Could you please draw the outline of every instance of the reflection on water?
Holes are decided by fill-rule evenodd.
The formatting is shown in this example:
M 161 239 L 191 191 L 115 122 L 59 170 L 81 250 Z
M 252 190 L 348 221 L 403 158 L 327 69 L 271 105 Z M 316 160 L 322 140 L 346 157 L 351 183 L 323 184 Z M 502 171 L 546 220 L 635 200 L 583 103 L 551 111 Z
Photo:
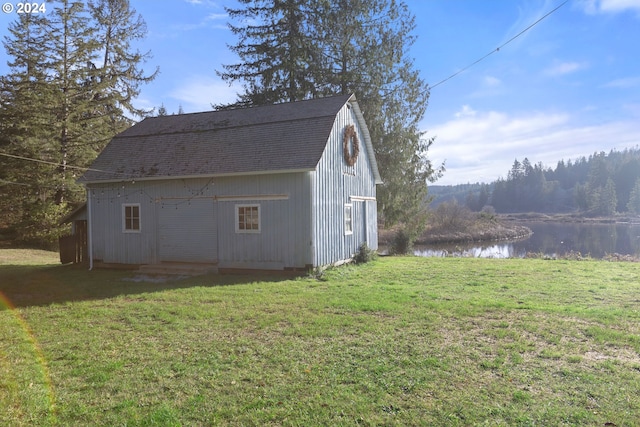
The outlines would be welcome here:
M 415 246 L 414 251 L 416 255 L 430 257 L 456 256 L 467 257 L 496 258 L 514 258 L 523 257 L 528 253 L 537 253 L 552 257 L 560 256 L 572 252 L 578 252 L 585 256 L 596 258 L 601 258 L 609 254 L 618 254 L 640 256 L 640 225 L 615 224 L 551 223 L 532 222 L 520 224 L 527 226 L 533 231 L 533 235 L 526 239 L 510 242 L 491 243 L 481 244 L 477 243 L 471 244 Z
M 472 247 L 456 245 L 436 245 L 441 247 L 429 246 L 414 246 L 414 255 L 428 257 L 438 257 L 453 256 L 466 257 L 489 258 L 500 258 L 519 257 L 514 252 L 512 243 L 503 243 L 486 246 L 472 246 Z M 524 256 L 524 254 L 519 256 Z

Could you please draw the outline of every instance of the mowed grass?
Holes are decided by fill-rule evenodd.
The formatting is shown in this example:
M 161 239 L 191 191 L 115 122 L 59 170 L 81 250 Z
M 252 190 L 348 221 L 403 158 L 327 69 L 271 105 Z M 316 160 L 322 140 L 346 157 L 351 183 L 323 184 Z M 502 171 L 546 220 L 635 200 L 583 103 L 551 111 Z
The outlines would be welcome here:
M 237 276 L 208 276 L 158 283 L 128 281 L 131 271 L 85 271 L 73 266 L 0 265 L 0 291 L 14 308 L 0 311 L 0 425 L 206 426 L 211 425 L 378 425 L 473 426 L 640 425 L 640 264 L 594 261 L 497 260 L 448 258 L 384 257 L 370 264 L 329 269 L 320 279 Z

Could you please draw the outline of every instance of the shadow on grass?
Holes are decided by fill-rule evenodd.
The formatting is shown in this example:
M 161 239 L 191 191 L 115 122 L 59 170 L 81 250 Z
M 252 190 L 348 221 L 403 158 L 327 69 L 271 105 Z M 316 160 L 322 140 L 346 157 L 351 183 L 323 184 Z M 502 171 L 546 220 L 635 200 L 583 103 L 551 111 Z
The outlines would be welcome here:
M 139 272 L 97 269 L 89 272 L 85 266 L 73 265 L 42 266 L 26 265 L 0 265 L 0 303 L 5 298 L 12 307 L 42 306 L 69 302 L 106 299 L 122 295 L 140 294 L 174 289 L 207 286 L 219 286 L 248 284 L 256 282 L 277 282 L 292 279 L 291 275 L 278 274 L 260 275 L 218 275 L 214 274 L 192 277 L 164 277 L 164 279 L 141 277 Z M 5 309 L 4 305 L 0 304 L 0 310 Z

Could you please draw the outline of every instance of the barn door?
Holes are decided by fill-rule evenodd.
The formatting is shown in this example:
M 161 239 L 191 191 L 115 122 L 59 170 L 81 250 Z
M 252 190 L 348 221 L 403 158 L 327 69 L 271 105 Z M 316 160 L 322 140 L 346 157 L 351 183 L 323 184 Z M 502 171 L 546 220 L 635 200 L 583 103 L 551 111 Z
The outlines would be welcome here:
M 166 204 L 158 206 L 158 248 L 159 262 L 188 262 L 209 263 L 216 262 L 218 258 L 217 247 L 217 228 L 213 199 L 194 199 L 187 203 Z
M 373 249 L 377 249 L 378 245 L 377 222 L 377 210 L 376 201 L 367 200 L 365 203 L 365 214 L 366 222 L 365 229 L 366 241 L 369 248 Z

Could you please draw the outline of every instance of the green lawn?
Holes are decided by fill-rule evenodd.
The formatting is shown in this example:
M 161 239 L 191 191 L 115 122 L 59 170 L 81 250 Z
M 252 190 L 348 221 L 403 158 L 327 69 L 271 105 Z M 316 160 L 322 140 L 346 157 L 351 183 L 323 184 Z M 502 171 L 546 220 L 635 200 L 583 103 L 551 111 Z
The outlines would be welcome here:
M 85 271 L 76 267 L 55 265 L 55 254 L 9 255 L 6 249 L 0 254 L 0 345 L 0 425 L 96 425 L 113 426 L 288 425 L 563 426 L 640 426 L 640 263 L 611 263 L 600 261 L 491 260 L 450 258 L 384 257 L 368 264 L 331 269 L 319 278 L 291 279 L 272 277 L 210 276 L 160 283 L 126 281 L 133 273 L 118 271 Z

